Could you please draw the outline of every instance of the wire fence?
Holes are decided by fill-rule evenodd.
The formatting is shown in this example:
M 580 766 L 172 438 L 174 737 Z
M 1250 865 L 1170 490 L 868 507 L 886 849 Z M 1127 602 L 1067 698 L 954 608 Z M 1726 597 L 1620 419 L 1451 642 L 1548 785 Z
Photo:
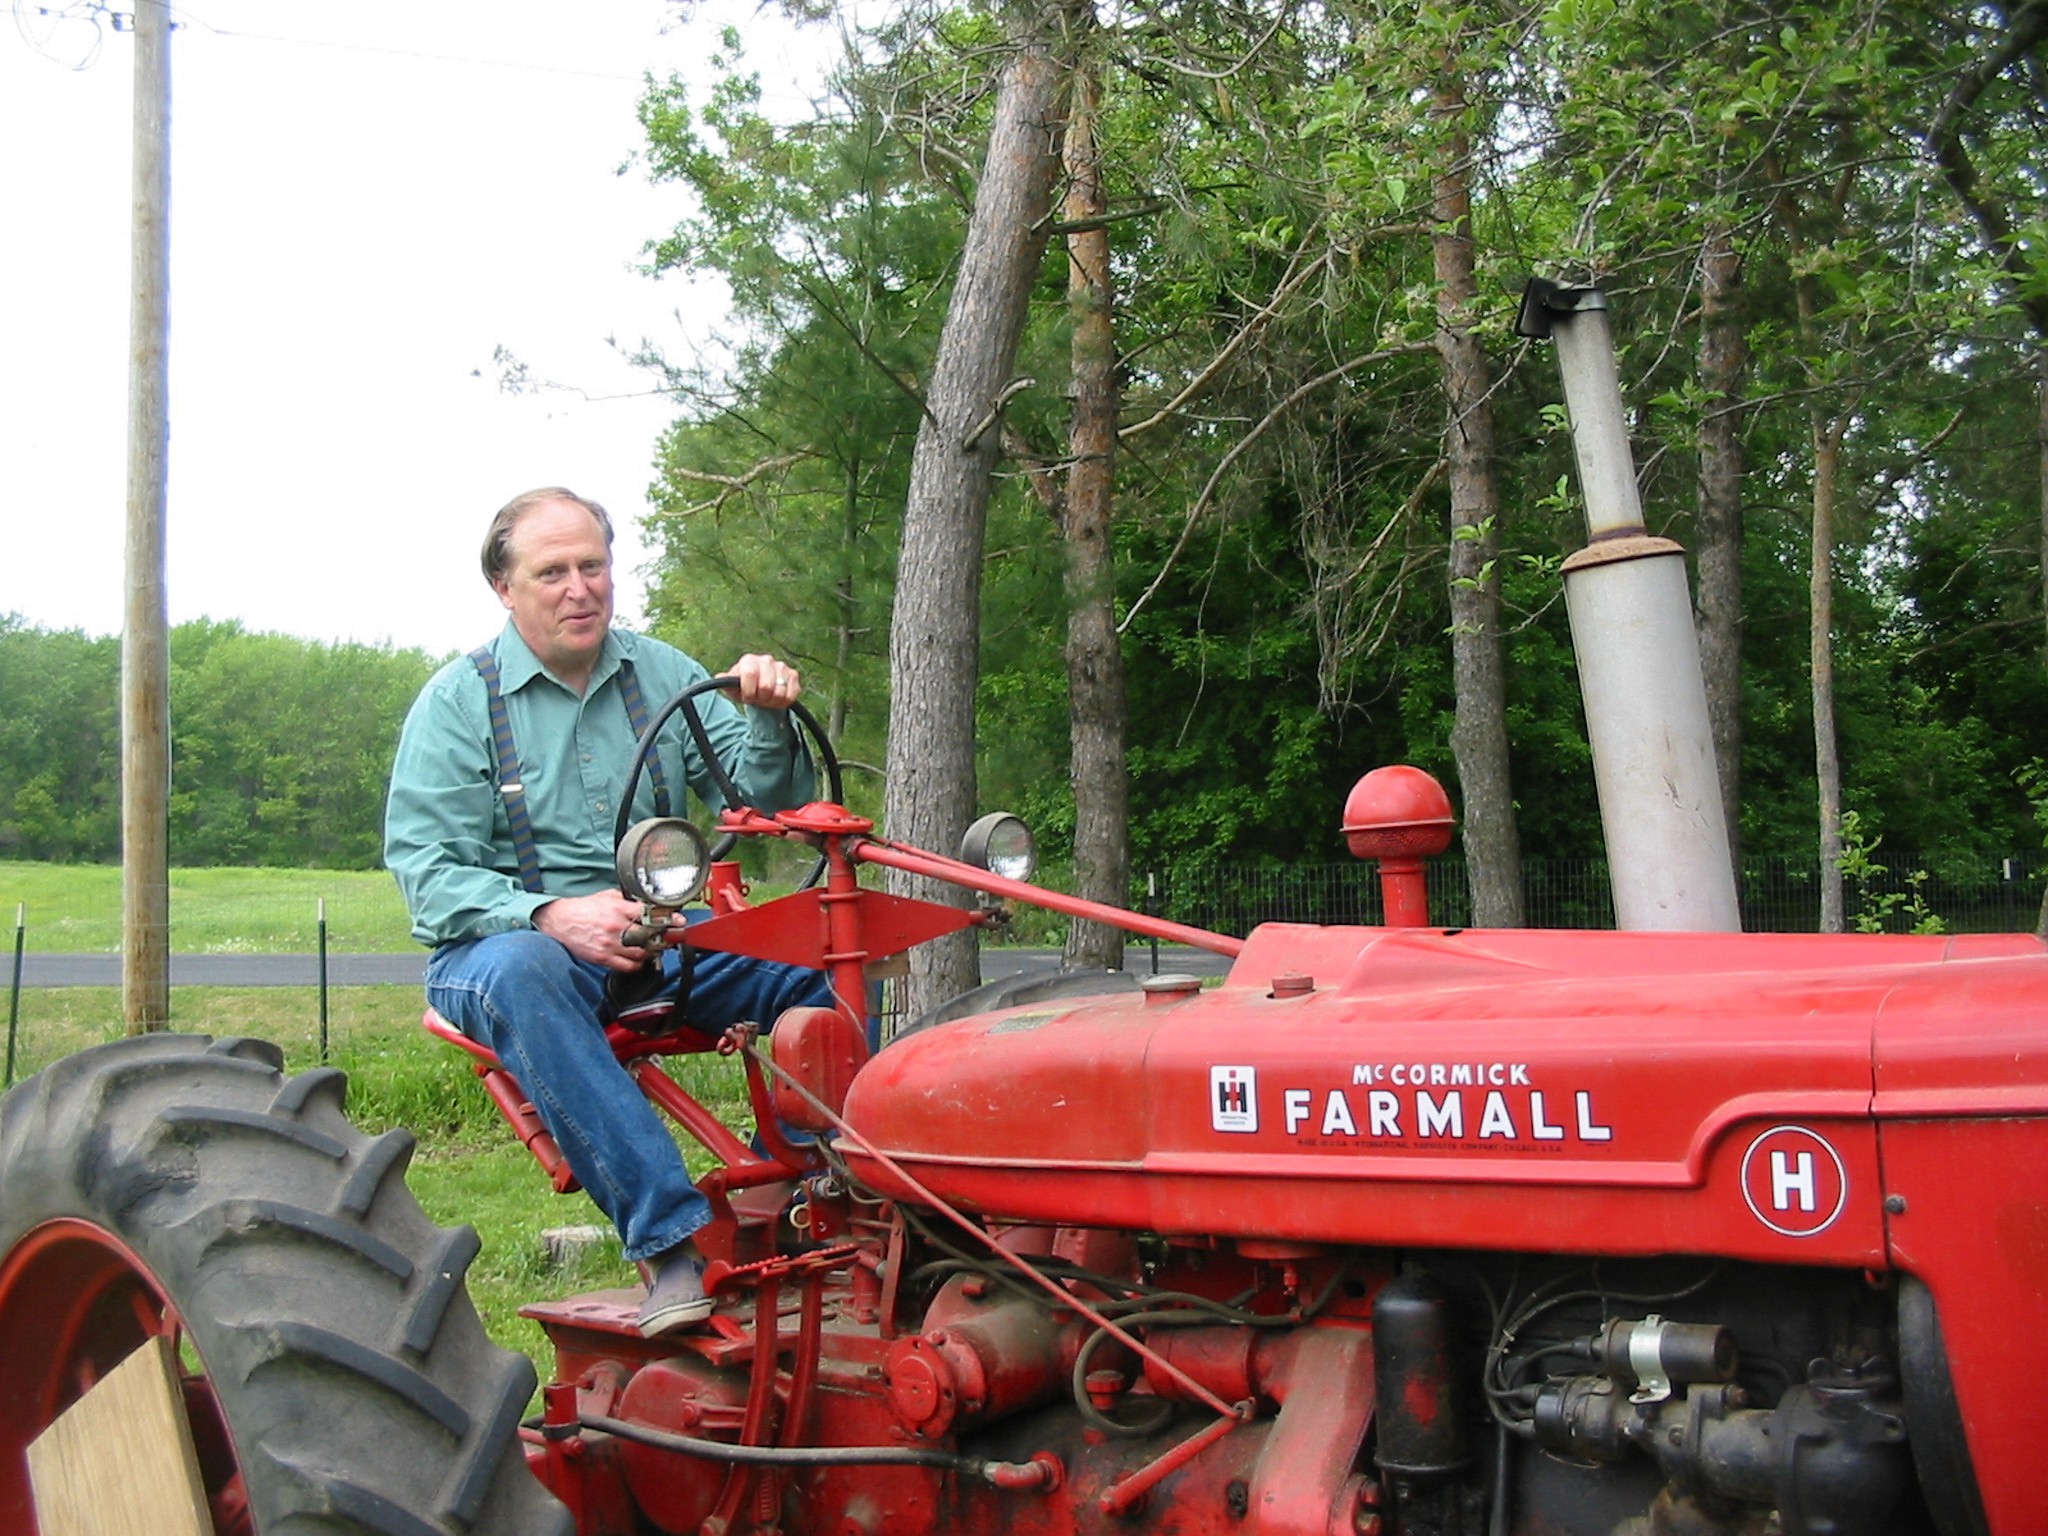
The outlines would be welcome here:
M 382 872 L 173 870 L 169 948 L 181 955 L 313 954 L 323 937 L 331 954 L 420 956 L 396 888 Z M 1152 871 L 1155 894 L 1147 895 L 1147 873 L 1136 875 L 1131 906 L 1191 925 L 1240 936 L 1267 921 L 1375 925 L 1384 920 L 1376 865 L 1368 861 L 1283 865 L 1183 863 Z M 1852 928 L 1860 917 L 1896 933 L 1930 918 L 1948 932 L 2022 932 L 2035 928 L 2048 875 L 2048 850 L 1966 860 L 1930 860 L 1885 850 L 1886 870 L 1869 880 L 1847 879 L 1844 905 Z M 25 908 L 30 953 L 118 953 L 121 946 L 121 900 L 116 871 L 80 866 L 77 877 L 105 876 L 97 900 L 57 899 L 41 891 L 15 891 L 0 879 L 0 922 Z M 1607 863 L 1603 859 L 1522 859 L 1525 922 L 1529 927 L 1599 929 L 1615 926 Z M 1811 932 L 1819 929 L 1820 885 L 1817 860 L 1774 858 L 1749 861 L 1741 874 L 1739 898 L 1745 932 Z M 1426 865 L 1431 922 L 1457 928 L 1473 921 L 1465 862 L 1449 857 Z M 1016 942 L 1059 944 L 1064 925 L 1019 923 Z
M 412 970 L 421 952 L 408 934 L 405 913 L 388 879 L 375 873 L 174 871 L 170 947 L 213 964 L 204 982 L 192 973 L 174 1005 L 175 1026 L 274 1035 L 297 1029 L 324 1060 L 328 1038 L 413 1017 L 419 1004 Z M 1241 936 L 1265 922 L 1378 925 L 1384 918 L 1376 865 L 1352 862 L 1282 866 L 1181 865 L 1138 878 L 1133 906 L 1194 926 Z M 113 989 L 117 974 L 52 983 L 29 977 L 29 1008 L 22 1009 L 21 946 L 48 962 L 65 954 L 113 957 L 120 947 L 117 872 L 100 871 L 106 888 L 93 900 L 17 899 L 7 1030 L 9 1081 L 83 1043 L 118 1017 L 115 1003 L 87 992 Z M 2040 913 L 2048 853 L 2038 852 L 1971 861 L 1927 861 L 1892 853 L 1883 873 L 1845 882 L 1848 923 L 1893 931 L 2032 932 Z M 1606 861 L 1527 858 L 1522 864 L 1526 924 L 1536 928 L 1612 929 L 1614 920 Z M 1817 861 L 1778 858 L 1752 861 L 1744 868 L 1738 892 L 1745 932 L 1817 931 L 1821 888 Z M 1472 912 L 1465 864 L 1450 858 L 1426 866 L 1431 922 L 1442 927 L 1467 926 Z M 240 977 L 238 967 L 263 955 L 292 963 L 290 976 Z M 889 1026 L 901 1007 L 899 982 L 884 985 L 881 1010 Z M 378 988 L 358 984 L 389 979 L 379 961 L 396 962 L 409 985 Z M 1049 928 L 1025 941 L 1057 945 L 1064 934 Z M 94 876 L 86 869 L 58 872 L 66 884 Z M 323 947 L 336 959 L 333 973 L 316 955 Z M 273 984 L 240 994 L 256 978 Z
M 1851 928 L 1875 925 L 1885 931 L 2031 932 L 2037 923 L 2048 869 L 2048 853 L 2036 852 L 1977 861 L 1928 864 L 1905 855 L 1890 855 L 1890 864 L 1880 875 L 1845 881 L 1845 913 Z M 1376 864 L 1355 862 L 1266 867 L 1225 865 L 1171 867 L 1157 875 L 1153 910 L 1173 920 L 1238 936 L 1265 922 L 1378 925 L 1384 918 Z M 1602 929 L 1616 926 L 1606 860 L 1524 858 L 1521 867 L 1527 927 Z M 1774 858 L 1746 863 L 1737 890 L 1745 932 L 1816 932 L 1820 923 L 1820 872 L 1817 860 Z M 1472 910 L 1465 862 L 1446 858 L 1426 866 L 1431 923 L 1449 928 L 1470 925 Z

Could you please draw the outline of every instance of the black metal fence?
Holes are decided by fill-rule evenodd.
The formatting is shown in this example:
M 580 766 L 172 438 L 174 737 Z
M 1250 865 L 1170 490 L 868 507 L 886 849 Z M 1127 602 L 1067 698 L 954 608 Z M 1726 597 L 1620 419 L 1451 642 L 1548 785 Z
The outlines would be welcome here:
M 1173 920 L 1240 936 L 1264 921 L 1378 925 L 1383 915 L 1376 864 L 1353 862 L 1266 868 L 1235 865 L 1171 867 L 1158 876 L 1154 909 Z M 1885 931 L 1907 932 L 1932 919 L 1946 932 L 2020 932 L 2035 928 L 2048 871 L 2048 853 L 2036 852 L 1965 863 L 1946 861 L 1929 864 L 1887 850 L 1888 868 L 1880 877 L 1845 882 L 1845 912 L 1851 929 L 1873 921 Z M 1522 867 L 1527 926 L 1538 928 L 1612 928 L 1615 923 L 1606 861 L 1524 858 Z M 1812 932 L 1818 929 L 1820 898 L 1818 861 L 1778 858 L 1746 863 L 1738 889 L 1744 929 L 1750 932 Z M 1443 859 L 1426 867 L 1432 923 L 1453 928 L 1471 921 L 1471 903 L 1463 860 Z

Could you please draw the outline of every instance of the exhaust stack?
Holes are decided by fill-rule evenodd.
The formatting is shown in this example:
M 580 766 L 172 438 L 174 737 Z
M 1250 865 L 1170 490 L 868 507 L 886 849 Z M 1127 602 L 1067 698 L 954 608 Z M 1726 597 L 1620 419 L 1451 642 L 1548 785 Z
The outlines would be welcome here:
M 1555 340 L 1589 526 L 1589 543 L 1564 563 L 1565 592 L 1593 758 L 1618 928 L 1626 930 L 1739 932 L 1741 925 L 1682 547 L 1645 529 L 1623 413 L 1605 296 L 1594 287 L 1566 288 L 1539 278 L 1527 284 L 1516 324 L 1517 335 Z

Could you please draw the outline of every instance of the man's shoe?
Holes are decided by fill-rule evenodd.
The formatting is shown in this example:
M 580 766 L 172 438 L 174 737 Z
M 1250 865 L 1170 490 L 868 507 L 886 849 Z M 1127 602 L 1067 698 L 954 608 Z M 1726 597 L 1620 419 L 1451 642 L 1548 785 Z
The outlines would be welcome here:
M 649 1292 L 638 1313 L 638 1331 L 650 1338 L 693 1324 L 709 1316 L 715 1305 L 702 1286 L 704 1263 L 693 1244 L 685 1243 L 650 1262 Z

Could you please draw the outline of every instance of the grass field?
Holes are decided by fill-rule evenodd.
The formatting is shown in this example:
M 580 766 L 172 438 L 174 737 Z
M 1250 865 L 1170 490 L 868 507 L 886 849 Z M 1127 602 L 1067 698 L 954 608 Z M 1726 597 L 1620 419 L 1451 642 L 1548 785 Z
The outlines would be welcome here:
M 170 870 L 171 950 L 180 953 L 311 953 L 317 948 L 319 916 L 324 902 L 329 949 L 334 953 L 395 953 L 417 949 L 394 881 L 387 872 L 232 867 Z M 20 909 L 24 917 L 26 948 L 35 953 L 118 952 L 121 942 L 122 876 L 118 866 L 0 861 L 0 923 L 11 923 Z M 1019 905 L 1009 925 L 985 935 L 985 942 L 1004 944 L 1058 944 L 1064 936 L 1064 918 Z M 750 898 L 759 903 L 788 890 L 801 871 L 787 882 L 769 879 L 751 883 Z
M 382 870 L 358 871 L 236 868 L 171 869 L 169 874 L 173 950 L 191 953 L 312 952 L 317 946 L 319 914 L 325 902 L 329 946 L 334 952 L 398 952 L 416 948 L 395 882 Z M 122 878 L 119 866 L 0 861 L 0 921 L 12 922 L 18 910 L 24 912 L 27 948 L 36 952 L 117 951 L 121 943 Z
M 543 1173 L 505 1127 L 463 1058 L 419 1028 L 421 997 L 411 986 L 337 988 L 329 1041 L 329 1062 L 349 1073 L 349 1117 L 369 1134 L 403 1125 L 419 1139 L 407 1182 L 429 1215 L 442 1226 L 472 1225 L 484 1244 L 469 1274 L 469 1291 L 494 1340 L 533 1357 L 544 1381 L 552 1373 L 552 1352 L 539 1326 L 517 1316 L 521 1305 L 592 1289 L 638 1283 L 613 1239 L 566 1268 L 550 1264 L 541 1234 L 551 1227 L 608 1224 L 585 1196 L 556 1196 Z M 177 988 L 172 992 L 174 1028 L 185 1033 L 259 1036 L 282 1046 L 291 1072 L 318 1065 L 317 1004 L 313 988 Z M 111 987 L 24 990 L 16 1039 L 18 1081 L 64 1054 L 119 1036 L 120 995 Z M 670 1063 L 676 1078 L 744 1134 L 752 1127 L 739 1066 L 709 1054 Z M 701 1172 L 708 1160 L 690 1143 L 692 1171 Z

